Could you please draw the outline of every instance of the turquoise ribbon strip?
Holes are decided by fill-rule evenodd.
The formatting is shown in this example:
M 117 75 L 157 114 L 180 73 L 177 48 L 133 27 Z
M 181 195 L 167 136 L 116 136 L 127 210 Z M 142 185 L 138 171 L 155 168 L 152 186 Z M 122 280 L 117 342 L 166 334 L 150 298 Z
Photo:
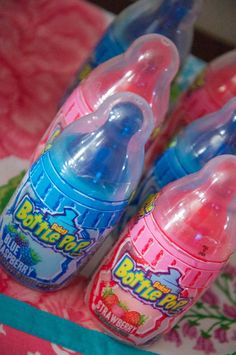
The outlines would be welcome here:
M 0 296 L 0 322 L 11 327 L 46 340 L 50 342 L 55 343 L 69 349 L 80 352 L 84 355 L 102 355 L 106 354 L 113 355 L 157 355 L 157 354 L 123 344 L 98 331 L 88 329 L 72 322 L 54 315 L 38 309 L 30 305 L 9 297 L 2 294 Z

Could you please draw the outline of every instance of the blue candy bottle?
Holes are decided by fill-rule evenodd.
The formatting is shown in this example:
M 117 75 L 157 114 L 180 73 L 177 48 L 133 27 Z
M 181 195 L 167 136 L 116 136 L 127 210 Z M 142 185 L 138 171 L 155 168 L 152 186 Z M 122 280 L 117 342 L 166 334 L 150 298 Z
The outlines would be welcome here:
M 125 52 L 133 42 L 134 40 L 143 35 L 153 33 L 161 34 L 169 38 L 176 46 L 180 55 L 181 64 L 183 63 L 191 48 L 193 33 L 193 26 L 201 8 L 202 0 L 139 0 L 121 12 L 109 27 L 95 48 L 89 59 L 83 65 L 78 71 L 72 84 L 67 90 L 61 102 L 61 106 L 73 90 L 79 83 L 83 79 L 95 68 L 100 64 L 116 56 Z
M 153 195 L 160 191 L 164 186 L 173 181 L 198 171 L 209 161 L 216 156 L 226 154 L 236 154 L 236 98 L 233 98 L 220 110 L 205 116 L 195 121 L 182 130 L 171 143 L 169 148 L 164 152 L 162 156 L 157 159 L 147 174 L 142 180 L 131 203 L 119 224 L 119 231 L 123 228 L 132 215 L 133 216 L 148 197 Z
M 20 282 L 30 287 L 43 290 L 54 290 L 62 287 L 68 283 L 73 276 L 77 272 L 85 265 L 89 258 L 98 248 L 117 223 L 139 181 L 143 169 L 144 153 L 144 146 L 153 128 L 153 122 L 152 113 L 146 101 L 137 95 L 129 93 L 115 94 L 105 101 L 96 112 L 84 117 L 68 126 L 47 151 L 36 161 L 27 174 L 21 185 L 6 208 L 1 218 L 0 261 L 3 267 Z

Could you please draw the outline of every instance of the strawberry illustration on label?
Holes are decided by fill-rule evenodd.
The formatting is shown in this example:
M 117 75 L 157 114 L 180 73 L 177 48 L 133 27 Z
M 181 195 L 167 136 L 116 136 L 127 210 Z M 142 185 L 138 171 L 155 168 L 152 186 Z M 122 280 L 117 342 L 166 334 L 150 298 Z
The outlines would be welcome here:
M 111 288 L 106 288 L 103 294 L 103 300 L 104 304 L 109 308 L 107 309 L 111 309 L 114 306 L 118 304 L 119 300 L 118 298 L 113 292 Z
M 139 327 L 143 325 L 148 318 L 148 317 L 130 308 L 116 293 L 110 286 L 109 284 L 101 288 L 101 296 L 97 298 L 96 303 L 96 307 L 95 312 L 99 318 L 103 320 L 106 325 L 110 328 L 117 328 L 119 333 L 126 337 L 130 334 L 135 334 Z
M 140 327 L 139 326 L 144 324 L 144 323 L 147 318 L 145 315 L 141 315 L 139 312 L 135 311 L 128 311 L 124 314 L 123 318 L 126 322 L 136 327 Z

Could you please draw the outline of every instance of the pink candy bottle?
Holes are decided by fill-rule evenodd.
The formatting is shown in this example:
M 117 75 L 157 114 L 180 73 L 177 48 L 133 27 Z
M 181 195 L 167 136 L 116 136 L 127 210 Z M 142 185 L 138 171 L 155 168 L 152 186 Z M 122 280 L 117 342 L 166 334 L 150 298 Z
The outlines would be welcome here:
M 155 127 L 158 127 L 164 118 L 168 108 L 170 85 L 178 69 L 179 63 L 179 58 L 177 50 L 174 44 L 164 36 L 155 34 L 150 34 L 141 37 L 135 41 L 129 49 L 123 54 L 111 59 L 98 67 L 76 88 L 59 111 L 56 117 L 52 122 L 50 126 L 40 142 L 34 154 L 33 161 L 39 156 L 44 149 L 47 141 L 50 145 L 50 141 L 62 131 L 67 125 L 85 115 L 95 111 L 107 97 L 119 92 L 129 91 L 137 94 L 146 99 L 153 110 L 155 123 Z
M 198 299 L 216 277 L 236 247 L 235 233 L 236 229 L 236 157 L 231 155 L 224 155 L 213 159 L 199 172 L 180 179 L 164 188 L 158 196 L 152 196 L 144 205 L 137 218 L 131 222 L 123 235 L 95 275 L 89 286 L 87 293 L 87 302 L 91 312 L 98 322 L 111 335 L 123 341 L 139 345 L 148 343 L 158 339 L 161 334 L 168 332 L 183 315 Z

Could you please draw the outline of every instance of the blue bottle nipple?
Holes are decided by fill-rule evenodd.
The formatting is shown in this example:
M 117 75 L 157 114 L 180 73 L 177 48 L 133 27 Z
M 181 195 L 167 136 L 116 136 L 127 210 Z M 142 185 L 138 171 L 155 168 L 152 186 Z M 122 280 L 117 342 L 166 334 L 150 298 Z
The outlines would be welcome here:
M 152 33 L 156 33 L 164 35 L 174 42 L 180 53 L 181 62 L 182 64 L 191 46 L 193 28 L 193 24 L 200 10 L 202 1 L 200 0 L 178 0 L 152 1 L 148 2 L 143 0 L 143 3 L 140 2 L 140 6 L 134 11 L 132 7 L 128 8 L 124 14 L 120 15 L 116 23 L 116 20 L 111 27 L 114 39 L 124 50 L 128 48 L 131 43 L 137 38 L 145 34 Z
M 127 99 L 114 104 L 111 108 L 104 113 L 104 108 L 107 104 L 103 105 L 97 112 L 97 121 L 102 120 L 103 124 L 91 131 L 81 133 L 81 123 L 84 124 L 83 120 L 78 120 L 65 129 L 55 142 L 49 153 L 50 158 L 55 168 L 62 178 L 77 190 L 84 194 L 99 200 L 106 201 L 120 201 L 128 199 L 130 195 L 135 188 L 140 178 L 142 171 L 144 155 L 144 147 L 145 141 L 150 132 L 150 119 L 147 128 L 146 112 L 142 111 L 145 106 L 140 107 L 134 102 L 130 101 L 132 94 L 124 94 Z M 112 96 L 114 101 L 114 96 L 119 98 L 120 94 Z M 135 150 L 139 156 L 139 160 L 135 155 Z M 108 118 L 104 120 L 104 114 Z
M 165 186 L 168 183 L 189 174 L 194 173 L 201 169 L 207 162 L 217 155 L 228 154 L 236 154 L 236 97 L 227 103 L 222 109 L 218 111 L 205 116 L 197 120 L 190 124 L 177 135 L 170 148 L 164 153 L 160 159 L 156 161 L 154 171 L 155 177 L 161 187 Z
M 175 149 L 177 157 L 187 174 L 193 173 L 199 170 L 211 159 L 216 156 L 226 154 L 236 154 L 236 98 L 232 98 L 221 110 L 205 116 L 189 125 L 177 138 Z

